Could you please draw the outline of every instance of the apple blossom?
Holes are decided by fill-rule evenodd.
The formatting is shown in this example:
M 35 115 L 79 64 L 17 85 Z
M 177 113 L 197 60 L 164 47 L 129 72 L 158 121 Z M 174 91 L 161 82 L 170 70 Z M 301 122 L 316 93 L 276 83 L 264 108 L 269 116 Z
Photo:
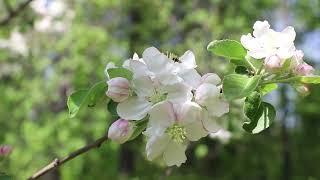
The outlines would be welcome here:
M 121 144 L 125 142 L 130 138 L 134 131 L 134 124 L 128 121 L 128 120 L 123 119 L 119 119 L 110 125 L 108 132 L 108 138 L 112 140 Z
M 126 100 L 118 104 L 117 108 L 117 112 L 119 116 L 125 119 L 135 120 L 139 120 L 145 117 L 154 105 L 160 102 L 167 100 L 178 103 L 179 102 L 184 102 L 192 99 L 192 95 L 190 87 L 183 83 L 178 83 L 170 85 L 163 85 L 156 81 L 152 81 L 150 77 L 146 76 L 141 76 L 143 77 L 132 79 L 132 89 L 136 96 L 131 96 Z
M 115 77 L 117 78 L 113 78 L 107 81 L 108 87 L 108 91 L 107 89 L 106 95 L 112 99 L 113 101 L 117 102 L 121 102 L 125 100 L 129 97 L 130 91 L 130 84 L 128 80 L 122 77 Z
M 292 57 L 295 51 L 294 41 L 296 35 L 295 31 L 293 27 L 289 26 L 280 32 L 277 32 L 270 28 L 270 24 L 266 21 L 256 21 L 253 27 L 254 31 L 253 32 L 253 37 L 250 33 L 246 35 L 241 36 L 241 43 L 248 51 L 248 55 L 256 59 L 268 58 L 272 56 L 277 55 L 280 59 L 284 60 Z
M 200 120 L 201 116 L 202 108 L 197 104 L 193 102 L 189 101 L 182 104 L 174 104 L 168 101 L 166 101 L 157 104 L 150 112 L 150 117 L 148 127 L 144 134 L 148 137 L 148 141 L 146 147 L 147 157 L 150 161 L 158 157 L 162 156 L 167 165 L 170 166 L 174 165 L 179 166 L 186 161 L 185 151 L 187 146 L 188 141 L 196 141 L 203 137 L 207 136 L 208 132 L 204 129 Z
M 313 75 L 314 69 L 313 67 L 308 64 L 304 62 L 300 64 L 294 69 L 294 72 L 299 75 L 305 76 L 309 76 Z

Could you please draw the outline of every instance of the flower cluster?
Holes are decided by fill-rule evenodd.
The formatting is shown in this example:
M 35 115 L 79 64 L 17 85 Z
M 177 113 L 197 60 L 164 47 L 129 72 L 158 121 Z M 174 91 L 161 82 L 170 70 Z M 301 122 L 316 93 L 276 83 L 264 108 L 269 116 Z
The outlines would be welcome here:
M 287 64 L 289 68 L 290 73 L 295 75 L 308 76 L 312 75 L 315 69 L 304 61 L 303 58 L 304 54 L 301 50 L 297 50 L 294 44 L 296 33 L 293 27 L 289 26 L 280 32 L 277 32 L 272 29 L 267 21 L 256 21 L 253 27 L 253 37 L 250 33 L 241 37 L 241 44 L 248 50 L 247 55 L 255 59 L 263 59 L 266 70 L 272 73 L 276 73 L 280 71 Z
M 148 160 L 153 160 L 162 157 L 168 166 L 174 165 L 179 166 L 186 161 L 185 151 L 190 141 L 196 141 L 212 132 L 217 132 L 219 129 L 216 119 L 229 111 L 229 105 L 223 98 L 221 91 L 221 80 L 216 74 L 210 73 L 201 76 L 195 69 L 197 66 L 193 52 L 187 51 L 180 57 L 173 57 L 162 53 L 153 47 L 145 49 L 140 59 L 136 53 L 132 59 L 127 60 L 123 63 L 122 67 L 132 72 L 132 79 L 128 79 L 123 77 L 115 77 L 110 79 L 108 72 L 109 68 L 117 68 L 114 64 L 110 63 L 107 65 L 106 70 L 108 89 L 106 93 L 108 97 L 117 103 L 117 114 L 122 118 L 113 123 L 109 129 L 109 138 L 121 143 L 125 142 L 132 134 L 134 130 L 132 123 L 148 119 L 147 128 L 143 134 L 147 137 L 146 151 Z

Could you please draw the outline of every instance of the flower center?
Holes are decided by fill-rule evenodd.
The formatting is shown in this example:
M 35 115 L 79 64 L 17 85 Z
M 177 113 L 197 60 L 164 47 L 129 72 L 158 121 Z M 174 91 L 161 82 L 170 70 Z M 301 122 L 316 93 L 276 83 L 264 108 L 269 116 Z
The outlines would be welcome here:
M 185 141 L 186 137 L 186 129 L 183 127 L 176 124 L 171 127 L 169 127 L 166 131 L 168 135 L 169 135 L 172 140 L 178 143 L 183 143 Z
M 167 97 L 167 93 L 165 93 L 163 94 L 156 91 L 155 92 L 152 96 L 148 97 L 148 101 L 154 104 L 158 103 L 159 102 L 164 101 Z

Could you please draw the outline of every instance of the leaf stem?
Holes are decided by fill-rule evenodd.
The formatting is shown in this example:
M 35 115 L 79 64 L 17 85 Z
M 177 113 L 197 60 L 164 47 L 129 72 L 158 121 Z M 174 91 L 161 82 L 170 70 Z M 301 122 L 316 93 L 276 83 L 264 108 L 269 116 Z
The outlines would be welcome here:
M 299 77 L 289 77 L 291 78 L 279 79 L 273 80 L 269 80 L 262 82 L 261 81 L 261 85 L 267 84 L 278 83 L 289 83 L 295 81 L 299 79 Z

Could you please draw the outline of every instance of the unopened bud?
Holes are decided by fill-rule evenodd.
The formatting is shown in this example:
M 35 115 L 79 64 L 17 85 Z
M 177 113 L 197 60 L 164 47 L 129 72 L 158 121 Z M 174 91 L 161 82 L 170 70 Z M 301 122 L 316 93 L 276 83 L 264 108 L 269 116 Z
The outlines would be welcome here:
M 12 147 L 8 145 L 1 145 L 0 148 L 0 156 L 5 156 L 9 155 L 12 151 Z
M 108 132 L 108 138 L 112 140 L 121 144 L 127 141 L 131 136 L 134 130 L 134 124 L 128 121 L 128 120 L 123 119 L 119 119 L 110 125 Z
M 303 85 L 296 87 L 297 92 L 301 95 L 304 96 L 306 96 L 310 94 L 310 91 L 308 86 L 306 85 Z
M 113 101 L 117 102 L 121 102 L 127 99 L 130 93 L 128 92 L 130 91 L 129 86 L 129 81 L 126 79 L 122 77 L 115 77 L 117 78 L 113 78 L 107 81 L 108 87 L 108 91 L 107 89 L 106 95 L 112 99 Z
M 280 69 L 282 65 L 281 64 L 282 60 L 276 55 L 272 55 L 274 56 L 271 56 L 265 59 L 265 67 L 267 71 L 276 71 Z
M 295 68 L 295 73 L 299 75 L 306 76 L 308 76 L 313 75 L 314 69 L 313 67 L 308 64 L 304 62 L 305 63 L 302 63 Z

